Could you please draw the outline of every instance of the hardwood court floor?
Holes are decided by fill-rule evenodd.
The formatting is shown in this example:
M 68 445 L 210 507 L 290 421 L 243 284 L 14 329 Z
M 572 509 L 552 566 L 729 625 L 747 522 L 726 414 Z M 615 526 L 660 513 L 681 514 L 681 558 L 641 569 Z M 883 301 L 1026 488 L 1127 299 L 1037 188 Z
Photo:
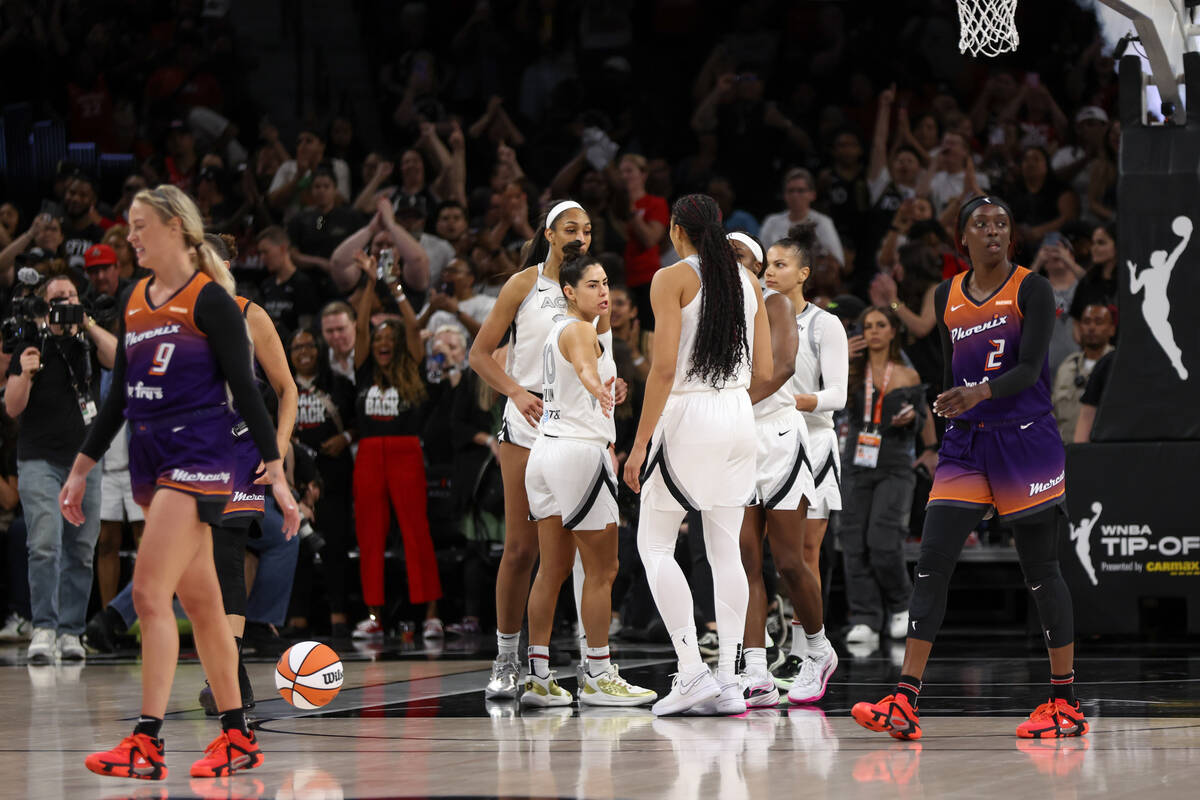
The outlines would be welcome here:
M 1050 742 L 1018 741 L 1012 729 L 1044 695 L 1046 661 L 1019 638 L 939 642 L 922 699 L 923 740 L 907 744 L 861 729 L 847 716 L 851 701 L 884 695 L 897 672 L 887 652 L 855 658 L 847 652 L 820 707 L 755 711 L 742 718 L 655 718 L 646 710 L 571 708 L 523 712 L 515 703 L 484 703 L 481 690 L 491 664 L 487 652 L 425 652 L 391 646 L 370 654 L 342 645 L 347 681 L 339 697 L 320 712 L 297 712 L 273 691 L 273 663 L 265 660 L 249 666 L 260 702 L 253 713 L 267 761 L 227 782 L 188 780 L 187 768 L 217 731 L 216 721 L 204 717 L 195 699 L 203 677 L 194 659 L 180 664 L 164 732 L 170 776 L 165 783 L 100 778 L 82 767 L 84 754 L 115 743 L 130 731 L 139 701 L 139 667 L 129 658 L 92 658 L 86 666 L 26 667 L 19 649 L 0 650 L 0 702 L 7 732 L 0 753 L 0 798 L 368 798 L 401 797 L 767 798 L 948 797 L 1059 798 L 1195 798 L 1200 779 L 1200 657 L 1191 646 L 1082 645 L 1078 672 L 1092 731 L 1087 737 Z M 666 691 L 671 665 L 669 647 L 617 648 L 623 673 L 633 682 Z M 563 685 L 574 688 L 573 667 L 563 667 Z

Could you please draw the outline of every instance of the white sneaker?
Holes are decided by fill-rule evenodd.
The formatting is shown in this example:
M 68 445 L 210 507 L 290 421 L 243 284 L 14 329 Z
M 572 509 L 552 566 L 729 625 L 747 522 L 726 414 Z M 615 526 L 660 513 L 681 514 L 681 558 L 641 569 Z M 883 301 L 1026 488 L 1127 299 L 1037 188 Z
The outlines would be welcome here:
M 608 670 L 601 675 L 595 677 L 585 673 L 579 688 L 579 699 L 582 704 L 601 706 L 637 706 L 647 704 L 657 699 L 657 692 L 629 684 L 619 673 L 618 666 L 611 662 Z
M 517 698 L 519 689 L 520 666 L 518 657 L 515 653 L 498 655 L 494 661 L 490 680 L 485 689 L 485 700 L 511 700 Z
M 747 671 L 738 676 L 747 708 L 772 708 L 778 705 L 780 696 L 773 677 L 769 672 L 762 673 Z
M 559 686 L 552 671 L 548 677 L 542 678 L 534 674 L 526 675 L 524 683 L 524 692 L 521 696 L 520 701 L 522 705 L 540 707 L 558 707 L 571 705 L 573 701 L 571 694 Z
M 720 687 L 720 693 L 715 697 L 696 705 L 683 713 L 699 716 L 720 716 L 741 714 L 747 712 L 747 704 L 742 691 L 742 686 L 737 676 L 718 673 L 713 677 Z
M 52 664 L 55 660 L 57 653 L 55 630 L 46 628 L 38 628 L 33 631 L 31 642 L 28 649 L 28 659 L 30 664 L 41 665 Z
M 372 616 L 368 616 L 367 618 L 359 622 L 352 633 L 352 639 L 357 640 L 376 640 L 384 638 L 384 629 L 380 622 Z
M 823 651 L 819 650 L 811 651 L 802 666 L 800 674 L 788 693 L 789 702 L 795 704 L 804 704 L 816 702 L 825 694 L 828 682 L 838 665 L 838 656 L 831 645 Z
M 846 643 L 851 644 L 869 644 L 878 645 L 879 639 L 878 633 L 866 624 L 860 623 L 851 627 L 845 638 Z
M 722 687 L 707 668 L 702 668 L 690 676 L 685 677 L 683 673 L 676 673 L 673 678 L 671 690 L 667 696 L 657 701 L 651 709 L 656 716 L 664 716 L 683 713 L 697 705 L 721 696 Z
M 60 656 L 63 661 L 82 661 L 86 659 L 86 650 L 82 644 L 80 636 L 69 634 L 63 634 L 58 637 L 57 645 Z
M 906 610 L 891 615 L 888 629 L 890 638 L 897 640 L 903 640 L 907 637 L 907 633 L 909 618 L 908 611 Z
M 0 641 L 7 642 L 25 642 L 30 640 L 32 627 L 30 622 L 14 612 L 7 619 L 3 628 L 0 628 Z

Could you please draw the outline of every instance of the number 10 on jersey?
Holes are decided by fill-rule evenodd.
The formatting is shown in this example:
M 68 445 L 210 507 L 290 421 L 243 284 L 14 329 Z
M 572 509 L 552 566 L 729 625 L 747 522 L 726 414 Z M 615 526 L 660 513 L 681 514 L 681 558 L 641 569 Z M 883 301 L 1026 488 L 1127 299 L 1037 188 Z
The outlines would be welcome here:
M 176 345 L 168 342 L 159 344 L 155 352 L 152 365 L 149 371 L 149 375 L 161 376 L 166 373 Z

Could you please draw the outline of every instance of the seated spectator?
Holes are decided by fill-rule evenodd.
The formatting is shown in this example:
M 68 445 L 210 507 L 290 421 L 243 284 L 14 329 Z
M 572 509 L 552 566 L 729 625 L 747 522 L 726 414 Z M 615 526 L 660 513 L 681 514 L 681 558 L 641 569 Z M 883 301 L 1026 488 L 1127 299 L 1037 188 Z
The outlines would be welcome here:
M 469 229 L 467 210 L 463 204 L 455 200 L 447 200 L 438 205 L 435 214 L 435 234 L 451 246 L 456 254 L 460 256 L 468 253 L 472 242 Z
M 902 344 L 903 350 L 924 383 L 940 387 L 942 376 L 942 360 L 940 339 L 936 331 L 936 313 L 934 305 L 934 293 L 942 278 L 942 263 L 933 249 L 920 241 L 901 246 L 897 260 L 889 270 L 881 270 L 872 282 L 869 292 L 871 303 L 876 306 L 888 308 L 896 314 L 908 336 Z
M 1111 373 L 1112 363 L 1115 356 L 1115 349 L 1103 356 L 1096 362 L 1079 402 L 1079 410 L 1073 439 L 1074 443 L 1087 443 L 1091 441 L 1092 431 L 1098 407 L 1101 402 Z
M 287 225 L 288 237 L 291 243 L 291 258 L 298 266 L 308 269 L 330 270 L 330 258 L 339 244 L 366 223 L 368 217 L 341 201 L 337 192 L 336 179 L 331 169 L 325 164 L 314 169 L 309 193 L 312 205 L 294 216 Z
M 442 283 L 431 290 L 427 304 L 418 317 L 418 324 L 421 330 L 431 332 L 448 327 L 462 331 L 467 340 L 468 347 L 497 300 L 491 296 L 474 293 L 480 277 L 478 268 L 469 257 L 461 256 L 452 259 L 442 272 Z
M 812 208 L 816 195 L 814 181 L 810 172 L 800 167 L 788 171 L 784 176 L 783 187 L 787 210 L 767 216 L 763 221 L 758 237 L 767 248 L 785 236 L 793 225 L 807 223 L 815 225 L 815 235 L 822 251 L 832 257 L 839 269 L 845 264 L 845 256 L 840 238 L 831 218 Z
M 132 245 L 128 241 L 128 227 L 122 223 L 114 226 L 106 231 L 101 243 L 112 248 L 117 258 L 117 272 L 120 279 L 124 281 L 133 281 L 137 278 L 141 277 L 144 270 L 137 265 Z
M 1070 354 L 1080 349 L 1074 334 L 1074 325 L 1069 313 L 1079 279 L 1083 272 L 1074 259 L 1073 252 L 1062 235 L 1055 232 L 1045 237 L 1030 269 L 1045 275 L 1049 281 L 1053 290 L 1056 304 L 1056 318 L 1048 355 L 1050 374 L 1054 375 L 1062 361 Z
M 1079 213 L 1079 199 L 1071 189 L 1060 183 L 1049 169 L 1049 157 L 1042 147 L 1025 147 L 1020 164 L 1020 177 L 1011 185 L 1005 188 L 1004 196 L 1012 209 L 1015 224 L 1017 261 L 1027 263 L 1034 254 L 1034 248 L 1048 233 L 1059 232 L 1064 224 L 1077 218 Z
M 290 221 L 304 207 L 312 205 L 311 188 L 315 170 L 324 160 L 325 145 L 323 135 L 315 125 L 307 125 L 302 128 L 297 140 L 296 157 L 283 162 L 274 174 L 267 192 L 267 198 L 271 208 L 283 213 L 284 222 Z M 342 160 L 334 158 L 329 162 L 336 181 L 337 190 L 343 202 L 348 202 L 352 195 L 349 168 Z
M 239 205 L 231 194 L 227 174 L 222 167 L 210 165 L 202 167 L 195 180 L 195 200 L 207 230 L 225 229 L 227 222 L 237 213 Z
M 16 236 L 20 225 L 20 211 L 12 202 L 5 202 L 0 205 L 0 247 L 7 247 Z
M 716 200 L 721 211 L 725 230 L 729 232 L 740 231 L 746 232 L 754 236 L 758 235 L 760 227 L 756 219 L 749 213 L 744 210 L 734 208 L 734 202 L 736 197 L 732 184 L 728 179 L 719 176 L 711 179 L 707 187 L 707 193 Z
M 1115 323 L 1112 309 L 1108 305 L 1090 304 L 1085 307 L 1077 326 L 1082 349 L 1067 356 L 1060 365 L 1055 375 L 1052 397 L 1055 417 L 1064 443 L 1072 443 L 1080 414 L 1080 404 L 1088 381 L 1098 361 L 1113 349 L 1111 341 L 1115 331 Z
M 1074 143 L 1060 147 L 1054 152 L 1050 165 L 1056 177 L 1062 184 L 1070 187 L 1081 200 L 1088 198 L 1092 164 L 1103 156 L 1104 140 L 1108 125 L 1108 115 L 1103 109 L 1096 106 L 1085 106 L 1076 113 L 1074 121 Z M 1080 217 L 1091 224 L 1099 220 L 1086 201 L 1081 208 Z
M 654 328 L 653 312 L 650 303 L 650 282 L 660 266 L 660 248 L 669 220 L 669 209 L 665 198 L 646 193 L 647 163 L 643 155 L 627 154 L 619 160 L 619 169 L 628 200 L 628 205 L 621 204 L 614 212 L 618 218 L 620 231 L 626 241 L 624 257 L 626 283 L 636 301 L 642 327 L 648 331 Z
M 261 304 L 277 327 L 288 332 L 310 327 L 320 305 L 320 298 L 314 283 L 310 277 L 297 269 L 292 257 L 293 248 L 288 234 L 279 226 L 270 226 L 262 231 L 257 238 L 258 250 L 269 276 L 260 286 Z
M 1116 307 L 1118 301 L 1116 227 L 1116 223 L 1107 223 L 1094 228 L 1091 235 L 1091 266 L 1079 282 L 1070 310 L 1071 317 L 1078 323 L 1086 306 L 1094 304 Z
M 932 203 L 924 196 L 914 196 L 900 201 L 891 219 L 887 232 L 883 235 L 877 259 L 880 270 L 886 270 L 895 263 L 899 249 L 909 241 L 910 228 L 916 223 L 934 220 Z M 885 194 L 880 198 L 881 206 L 890 204 L 897 196 Z M 904 155 L 904 151 L 900 151 L 900 155 Z
M 936 214 L 940 217 L 953 205 L 955 215 L 964 193 L 978 194 L 988 189 L 990 184 L 985 174 L 976 174 L 968 140 L 962 134 L 948 129 L 943 135 L 941 148 L 936 158 L 929 182 L 929 190 Z M 969 176 L 973 177 L 974 187 L 968 180 Z
M 1086 199 L 1087 209 L 1098 222 L 1110 222 L 1115 219 L 1117 203 L 1117 184 L 1121 128 L 1119 120 L 1114 119 L 1110 122 L 1106 131 L 1102 148 L 1098 157 L 1094 159 L 1089 168 L 1089 178 Z
M 68 259 L 73 256 L 82 255 L 92 245 L 100 242 L 106 227 L 111 227 L 113 223 L 101 217 L 96 208 L 97 195 L 94 179 L 85 173 L 79 172 L 68 183 L 63 205 L 64 215 L 61 223 L 63 239 L 62 252 Z
M 328 357 L 330 368 L 334 373 L 348 379 L 353 385 L 356 375 L 355 360 L 356 338 L 356 313 L 354 308 L 344 301 L 333 301 L 322 308 L 320 315 L 320 329 L 321 337 L 328 347 Z
M 183 120 L 176 119 L 169 124 L 164 143 L 165 158 L 163 160 L 163 171 L 162 180 L 172 184 L 190 194 L 194 190 L 193 181 L 199 168 L 199 157 L 196 151 L 194 136 Z

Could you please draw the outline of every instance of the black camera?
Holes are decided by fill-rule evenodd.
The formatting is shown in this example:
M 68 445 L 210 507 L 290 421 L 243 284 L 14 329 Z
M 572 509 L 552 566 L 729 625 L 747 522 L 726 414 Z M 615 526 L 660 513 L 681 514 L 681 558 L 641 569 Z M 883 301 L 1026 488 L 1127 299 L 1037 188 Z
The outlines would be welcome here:
M 64 298 L 57 298 L 50 303 L 47 320 L 50 325 L 67 326 L 75 326 L 82 325 L 84 318 L 84 309 L 81 305 L 67 303 Z
M 40 351 L 44 338 L 44 331 L 38 320 L 48 315 L 49 306 L 44 299 L 35 294 L 14 299 L 11 309 L 11 316 L 0 322 L 0 333 L 3 337 L 3 352 L 9 354 L 23 351 L 29 347 L 37 347 Z

